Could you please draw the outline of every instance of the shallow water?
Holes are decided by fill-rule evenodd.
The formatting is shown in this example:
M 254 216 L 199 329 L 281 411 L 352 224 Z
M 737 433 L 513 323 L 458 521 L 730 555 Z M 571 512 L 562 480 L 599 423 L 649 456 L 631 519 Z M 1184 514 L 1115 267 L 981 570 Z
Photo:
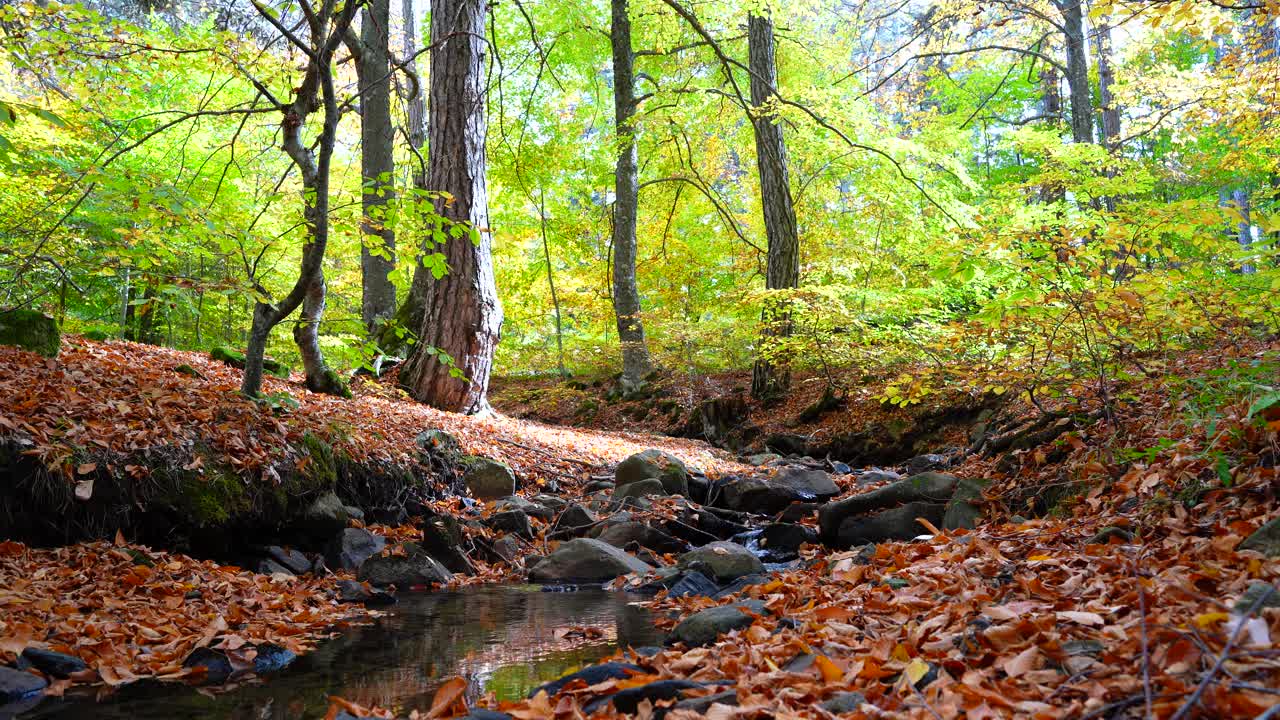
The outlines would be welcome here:
M 407 594 L 373 625 L 353 628 L 302 657 L 279 674 L 224 689 L 196 689 L 178 685 L 136 684 L 100 700 L 85 696 L 48 700 L 18 718 L 47 718 L 275 720 L 323 718 L 327 707 L 326 697 L 333 694 L 363 705 L 375 704 L 405 714 L 414 709 L 426 711 L 439 684 L 457 674 L 469 679 L 468 699 L 493 691 L 500 700 L 524 697 L 532 688 L 604 657 L 618 647 L 619 621 L 623 620 L 624 645 L 652 644 L 656 638 L 634 631 L 626 620 L 626 604 L 642 598 L 594 589 L 547 593 L 534 586 L 499 586 L 443 593 Z M 567 631 L 582 627 L 598 628 L 604 636 L 592 639 L 565 637 Z

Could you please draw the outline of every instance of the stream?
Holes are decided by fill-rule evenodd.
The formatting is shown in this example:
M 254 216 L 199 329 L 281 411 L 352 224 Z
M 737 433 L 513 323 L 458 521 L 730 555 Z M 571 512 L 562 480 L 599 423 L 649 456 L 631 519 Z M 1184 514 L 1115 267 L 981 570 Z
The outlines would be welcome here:
M 626 620 L 628 603 L 645 598 L 598 589 L 580 589 L 569 592 L 546 592 L 535 586 L 489 586 L 452 592 L 401 594 L 398 603 L 370 625 L 350 628 L 276 674 L 219 688 L 195 688 L 171 683 L 139 682 L 100 698 L 82 691 L 60 699 L 48 699 L 16 717 L 23 719 L 45 718 L 273 720 L 324 718 L 330 694 L 364 705 L 378 705 L 402 716 L 415 709 L 426 712 L 439 685 L 456 674 L 469 680 L 468 701 L 492 691 L 500 700 L 523 698 L 532 688 L 599 660 L 618 647 L 620 633 L 625 645 L 659 644 L 658 631 L 642 626 L 637 633 Z M 574 628 L 595 628 L 590 638 L 571 632 Z M 0 710 L 0 720 L 11 718 Z

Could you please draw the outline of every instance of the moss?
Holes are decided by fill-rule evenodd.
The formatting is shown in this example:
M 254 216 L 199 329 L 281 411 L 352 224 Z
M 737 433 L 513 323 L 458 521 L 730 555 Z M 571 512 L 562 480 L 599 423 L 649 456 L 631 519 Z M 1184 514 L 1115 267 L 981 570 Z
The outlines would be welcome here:
M 174 509 L 195 526 L 204 527 L 224 525 L 234 517 L 249 512 L 252 508 L 252 503 L 246 491 L 243 479 L 232 470 L 215 466 L 206 468 L 204 473 L 183 470 L 167 473 L 174 482 L 172 493 L 167 499 Z
M 306 452 L 309 459 L 300 479 L 305 479 L 306 483 L 295 483 L 299 490 L 315 489 L 320 490 L 332 490 L 336 487 L 338 478 L 338 460 L 332 447 L 327 443 L 312 433 L 306 433 L 302 439 L 301 446 Z
M 189 376 L 203 379 L 205 376 L 189 364 L 183 363 L 174 368 L 174 372 Z
M 210 352 L 210 356 L 214 359 L 222 362 L 233 367 L 243 369 L 245 365 L 246 359 L 245 354 L 241 352 L 225 346 L 220 346 L 213 348 Z
M 60 349 L 61 341 L 61 334 L 56 320 L 42 313 L 27 309 L 16 309 L 0 312 L 0 345 L 12 345 L 36 352 L 47 357 L 56 357 Z
M 83 333 L 83 337 L 86 339 L 96 341 L 104 341 L 114 338 L 113 334 L 107 331 L 98 329 L 93 329 Z
M 288 379 L 292 370 L 289 365 L 280 361 L 268 357 L 264 357 L 263 362 L 263 368 L 264 372 L 283 379 Z

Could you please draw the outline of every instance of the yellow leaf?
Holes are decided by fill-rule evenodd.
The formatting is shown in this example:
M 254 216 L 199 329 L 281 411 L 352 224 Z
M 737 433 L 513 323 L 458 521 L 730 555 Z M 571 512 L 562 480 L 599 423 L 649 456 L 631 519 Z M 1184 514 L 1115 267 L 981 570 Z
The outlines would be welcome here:
M 929 671 L 929 664 L 916 657 L 907 666 L 904 672 L 910 683 L 914 685 L 920 681 Z
M 1229 619 L 1229 614 L 1224 612 L 1210 612 L 1197 615 L 1194 619 L 1195 624 L 1202 629 L 1205 629 L 1212 625 Z

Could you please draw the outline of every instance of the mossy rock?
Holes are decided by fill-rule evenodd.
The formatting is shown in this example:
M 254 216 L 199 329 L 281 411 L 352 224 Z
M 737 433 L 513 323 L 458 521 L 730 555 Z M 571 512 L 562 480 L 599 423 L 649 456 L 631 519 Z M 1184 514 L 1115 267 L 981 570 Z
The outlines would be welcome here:
M 205 379 L 204 375 L 189 364 L 184 363 L 174 367 L 174 372 L 196 378 Z
M 61 332 L 55 319 L 37 311 L 26 309 L 16 309 L 0 312 L 0 345 L 10 345 L 33 351 L 46 357 L 56 357 L 60 349 L 61 341 Z
M 268 357 L 263 359 L 263 368 L 264 372 L 283 379 L 288 379 L 290 375 L 291 369 L 289 365 L 280 361 Z M 237 367 L 243 367 L 243 354 L 241 357 L 241 364 Z
M 81 335 L 86 339 L 96 341 L 105 341 L 113 338 L 114 334 L 104 330 L 94 329 L 85 332 Z
M 253 505 L 242 478 L 231 470 L 218 467 L 208 467 L 205 472 L 180 470 L 159 473 L 173 484 L 166 500 L 181 516 L 197 527 L 214 527 L 224 525 L 236 517 L 250 511 Z
M 214 347 L 210 352 L 212 359 L 220 361 L 230 366 L 240 369 L 245 368 L 246 358 L 244 353 L 225 346 Z

